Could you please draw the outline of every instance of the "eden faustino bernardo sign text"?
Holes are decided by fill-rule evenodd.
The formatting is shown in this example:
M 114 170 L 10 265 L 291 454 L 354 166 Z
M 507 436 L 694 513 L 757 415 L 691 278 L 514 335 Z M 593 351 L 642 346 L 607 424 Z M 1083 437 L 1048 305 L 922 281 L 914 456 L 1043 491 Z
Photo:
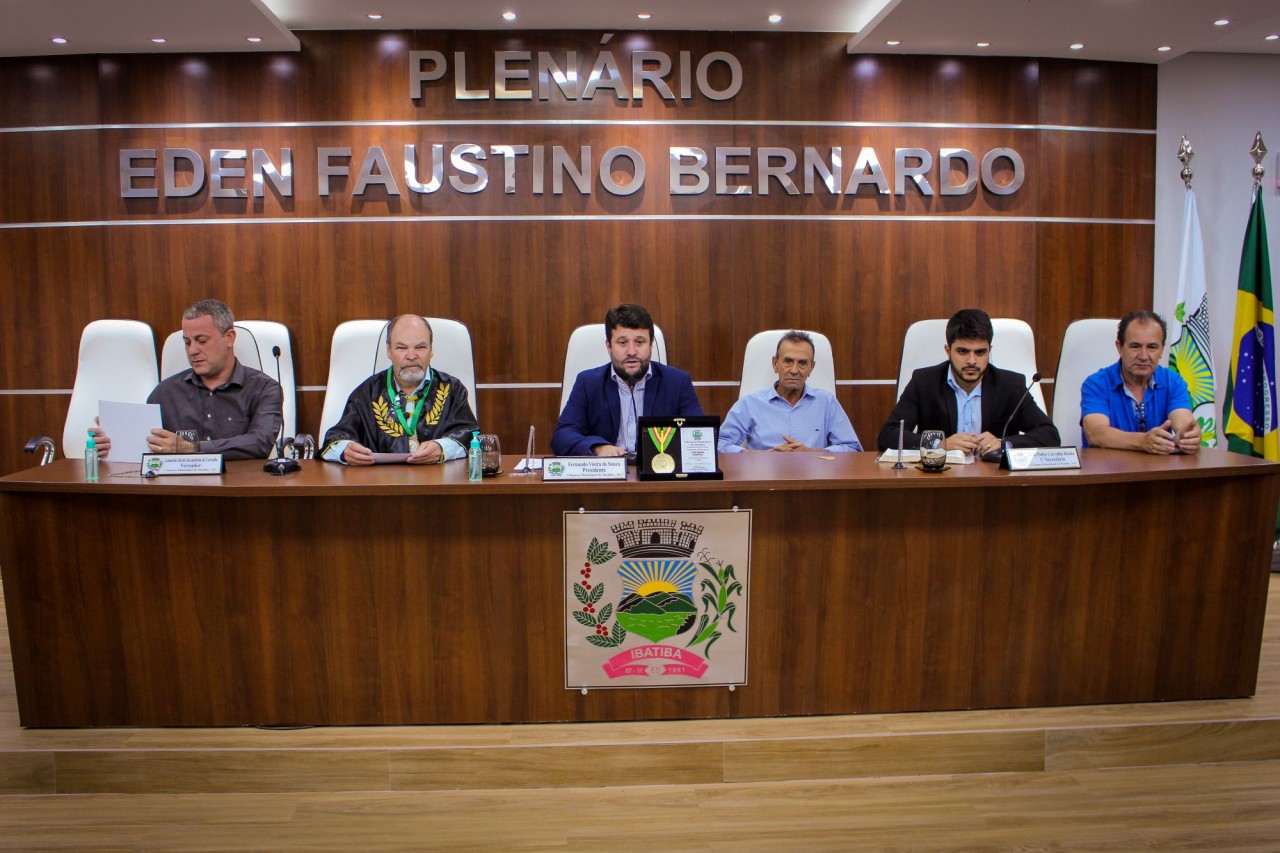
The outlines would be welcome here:
M 799 146 L 709 146 L 697 138 L 699 123 L 688 123 L 686 143 L 650 149 L 642 141 L 608 147 L 554 144 L 551 133 L 565 133 L 558 120 L 448 122 L 467 129 L 452 135 L 429 122 L 385 122 L 399 138 L 361 148 L 340 145 L 307 148 L 253 146 L 200 149 L 189 147 L 119 149 L 120 198 L 188 198 L 207 193 L 210 198 L 294 197 L 299 188 L 309 195 L 367 200 L 410 195 L 498 193 L 517 196 L 606 195 L 629 196 L 648 188 L 672 195 L 792 196 L 923 195 L 959 196 L 983 192 L 1003 197 L 1018 192 L 1026 177 L 1023 158 L 1014 148 L 896 147 L 884 151 L 843 138 L 852 132 L 841 128 L 813 130 L 829 137 Z M 423 107 L 447 97 L 460 101 L 523 101 L 563 106 L 607 98 L 621 106 L 650 97 L 669 102 L 733 99 L 745 82 L 742 64 L 732 53 L 638 50 L 579 57 L 576 52 L 495 51 L 477 60 L 465 52 L 409 51 L 409 97 Z M 568 124 L 621 124 L 640 127 L 655 121 L 595 119 Z M 490 64 L 491 75 L 477 73 L 480 64 Z

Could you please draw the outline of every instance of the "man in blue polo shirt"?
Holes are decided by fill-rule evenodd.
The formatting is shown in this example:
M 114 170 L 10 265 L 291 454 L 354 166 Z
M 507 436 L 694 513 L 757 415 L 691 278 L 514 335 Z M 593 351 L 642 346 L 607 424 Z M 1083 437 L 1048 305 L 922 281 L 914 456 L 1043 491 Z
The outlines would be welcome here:
M 1177 453 L 1196 453 L 1200 450 L 1201 432 L 1192 412 L 1188 387 L 1180 375 L 1159 364 L 1168 327 L 1160 315 L 1147 311 L 1133 311 L 1119 322 L 1116 345 L 1120 358 L 1116 363 L 1098 371 L 1086 379 L 1081 390 L 1082 424 L 1085 446 L 1130 450 L 1163 455 Z
M 779 379 L 772 387 L 746 396 L 735 403 L 726 417 L 719 435 L 719 451 L 725 453 L 737 453 L 743 450 L 856 452 L 863 450 L 849 419 L 834 396 L 829 392 L 808 386 L 807 380 L 815 365 L 815 350 L 811 337 L 803 332 L 788 331 L 780 340 L 771 364 Z

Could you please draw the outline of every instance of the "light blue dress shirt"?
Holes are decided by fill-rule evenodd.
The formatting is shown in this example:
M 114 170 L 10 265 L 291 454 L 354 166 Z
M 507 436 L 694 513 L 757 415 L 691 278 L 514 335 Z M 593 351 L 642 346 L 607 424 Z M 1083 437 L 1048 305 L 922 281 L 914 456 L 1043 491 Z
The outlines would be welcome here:
M 653 372 L 651 364 L 645 375 L 632 387 L 611 368 L 609 374 L 618 389 L 620 404 L 619 432 L 614 445 L 634 454 L 637 449 L 636 442 L 638 418 L 644 415 L 644 394 L 646 385 Z
M 980 380 L 971 392 L 966 393 L 958 383 L 952 371 L 948 368 L 947 375 L 947 382 L 956 394 L 957 414 L 956 433 L 981 434 L 982 414 L 981 406 L 982 384 Z
M 836 452 L 856 452 L 863 450 L 851 422 L 835 397 L 829 392 L 806 385 L 803 394 L 794 407 L 773 388 L 759 391 L 741 399 L 731 408 L 722 425 L 719 436 L 718 448 L 721 453 L 738 453 L 745 449 L 767 450 L 784 443 L 784 436 L 789 436 L 812 448 Z

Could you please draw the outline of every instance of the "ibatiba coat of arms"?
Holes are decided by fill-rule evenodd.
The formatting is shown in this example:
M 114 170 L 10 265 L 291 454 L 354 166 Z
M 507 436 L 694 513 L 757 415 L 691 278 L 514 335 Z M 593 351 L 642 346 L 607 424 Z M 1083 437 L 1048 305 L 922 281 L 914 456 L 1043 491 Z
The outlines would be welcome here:
M 751 512 L 747 510 L 645 513 L 565 513 L 566 679 L 567 689 L 742 684 L 747 683 L 747 604 Z

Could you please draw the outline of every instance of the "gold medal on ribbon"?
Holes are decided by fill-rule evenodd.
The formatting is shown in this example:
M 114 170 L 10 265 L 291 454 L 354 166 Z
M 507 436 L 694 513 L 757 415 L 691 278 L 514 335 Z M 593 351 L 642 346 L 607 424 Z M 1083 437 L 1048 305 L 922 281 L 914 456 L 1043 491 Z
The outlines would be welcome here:
M 426 407 L 425 395 L 435 382 L 429 383 L 427 388 L 424 392 L 422 406 L 417 406 L 419 395 L 408 396 L 398 393 L 393 383 L 393 369 L 387 369 L 387 396 L 391 401 L 391 409 L 408 440 L 409 453 L 415 453 L 420 443 L 416 435 L 418 423 Z M 398 437 L 393 431 L 392 436 Z
M 676 468 L 674 458 L 665 452 L 674 437 L 676 430 L 674 426 L 660 428 L 656 427 L 647 428 L 647 433 L 652 443 L 659 452 L 650 459 L 650 470 L 657 474 L 669 474 L 674 472 Z

